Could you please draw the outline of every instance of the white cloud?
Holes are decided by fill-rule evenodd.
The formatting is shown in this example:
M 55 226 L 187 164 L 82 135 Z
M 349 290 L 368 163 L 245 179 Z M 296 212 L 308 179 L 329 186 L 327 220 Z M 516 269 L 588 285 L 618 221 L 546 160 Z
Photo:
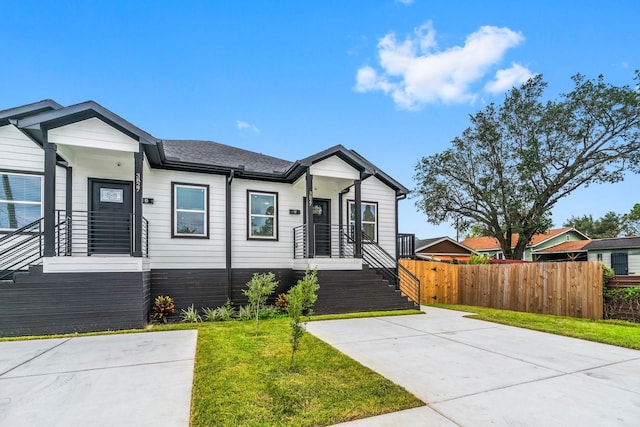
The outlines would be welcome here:
M 246 130 L 250 130 L 254 132 L 255 133 L 260 133 L 260 128 L 259 130 L 256 126 L 246 122 L 237 120 L 239 121 L 236 121 L 236 127 L 241 131 Z
M 471 91 L 471 85 L 483 79 L 490 69 L 499 63 L 507 50 L 520 44 L 524 39 L 522 34 L 509 29 L 490 26 L 483 26 L 467 37 L 464 46 L 454 46 L 441 51 L 437 48 L 436 33 L 430 21 L 414 30 L 413 35 L 399 41 L 394 33 L 389 33 L 379 40 L 377 47 L 381 71 L 376 71 L 372 66 L 364 66 L 358 70 L 354 90 L 362 93 L 379 90 L 390 96 L 399 108 L 411 110 L 418 109 L 424 104 L 440 102 L 449 103 L 473 102 L 478 95 Z M 520 76 L 530 71 L 518 65 Z M 496 81 L 503 81 L 496 74 Z
M 401 3 L 405 5 L 409 5 L 413 3 L 415 1 L 413 0 L 395 0 L 399 3 Z
M 511 68 L 496 71 L 495 79 L 487 83 L 484 88 L 486 92 L 494 94 L 504 93 L 514 87 L 520 85 L 533 77 L 533 73 L 528 69 L 518 64 L 514 63 Z

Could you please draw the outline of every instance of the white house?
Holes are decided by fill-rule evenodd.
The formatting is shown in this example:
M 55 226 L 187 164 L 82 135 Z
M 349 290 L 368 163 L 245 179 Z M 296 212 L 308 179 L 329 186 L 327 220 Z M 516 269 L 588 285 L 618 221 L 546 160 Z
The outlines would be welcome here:
M 287 290 L 308 267 L 319 269 L 321 288 L 317 311 L 340 311 L 407 307 L 408 301 L 386 283 L 397 281 L 397 202 L 406 197 L 409 190 L 354 151 L 339 145 L 297 161 L 288 161 L 213 142 L 159 139 L 92 101 L 65 107 L 49 99 L 36 103 L 0 111 L 0 276 L 0 310 L 14 316 L 12 326 L 0 328 L 0 334 L 17 334 L 44 331 L 58 332 L 139 326 L 146 321 L 152 299 L 158 294 L 170 294 L 178 307 L 217 307 L 229 298 L 236 304 L 244 303 L 241 291 L 254 272 L 273 271 L 280 281 L 279 291 Z

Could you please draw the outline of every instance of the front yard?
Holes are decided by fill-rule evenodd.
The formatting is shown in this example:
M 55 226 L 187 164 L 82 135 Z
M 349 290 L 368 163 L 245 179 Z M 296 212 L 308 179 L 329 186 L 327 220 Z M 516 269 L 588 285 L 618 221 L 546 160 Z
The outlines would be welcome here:
M 356 362 L 309 334 L 305 334 L 296 356 L 295 370 L 288 369 L 291 352 L 289 318 L 261 319 L 258 336 L 255 332 L 255 323 L 251 321 L 238 321 L 192 324 L 182 324 L 154 327 L 155 331 L 198 327 L 198 337 L 191 417 L 192 426 L 254 426 L 277 425 L 305 426 L 328 425 L 387 413 L 424 405 L 425 404 L 402 388 Z

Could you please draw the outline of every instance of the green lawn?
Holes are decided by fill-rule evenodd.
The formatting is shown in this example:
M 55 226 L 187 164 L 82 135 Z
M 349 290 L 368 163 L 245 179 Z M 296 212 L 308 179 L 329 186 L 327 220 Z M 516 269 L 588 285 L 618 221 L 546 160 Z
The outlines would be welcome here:
M 472 317 L 483 320 L 514 326 L 598 342 L 634 349 L 640 350 L 640 324 L 631 322 L 607 320 L 593 320 L 510 311 L 471 306 L 434 304 L 438 307 L 475 313 Z
M 198 337 L 191 420 L 193 426 L 264 426 L 269 425 L 288 426 L 309 426 L 328 425 L 420 406 L 424 403 L 400 387 L 354 361 L 310 334 L 305 334 L 296 357 L 295 369 L 290 372 L 288 368 L 290 355 L 289 322 L 287 318 L 261 320 L 259 335 L 255 335 L 255 323 L 251 321 L 238 321 L 198 324 Z M 181 329 L 189 326 L 183 324 L 158 327 L 153 329 Z

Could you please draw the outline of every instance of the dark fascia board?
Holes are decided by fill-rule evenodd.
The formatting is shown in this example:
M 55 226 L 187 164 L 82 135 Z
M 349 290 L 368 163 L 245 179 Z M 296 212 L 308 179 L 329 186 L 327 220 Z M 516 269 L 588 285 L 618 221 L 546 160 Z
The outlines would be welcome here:
M 640 237 L 623 237 L 619 238 L 609 238 L 593 240 L 583 247 L 583 250 L 591 251 L 596 250 L 604 250 L 627 249 L 635 249 L 640 248 Z
M 62 108 L 62 106 L 56 102 L 50 99 L 47 99 L 29 104 L 0 111 L 0 127 L 9 124 L 11 120 L 19 120 L 28 116 Z
M 93 101 L 87 101 L 82 103 L 62 108 L 52 111 L 45 112 L 18 120 L 17 126 L 28 131 L 42 140 L 41 129 L 52 129 L 85 120 L 91 118 L 97 118 L 110 125 L 132 138 L 143 144 L 150 145 L 155 145 L 157 141 L 156 138 L 110 111 Z
M 289 180 L 294 181 L 300 177 L 308 167 L 323 160 L 335 155 L 359 171 L 364 175 L 374 176 L 396 191 L 397 196 L 404 196 L 410 193 L 408 189 L 372 164 L 354 150 L 350 150 L 341 145 L 336 145 L 313 155 L 295 162 L 285 173 Z

